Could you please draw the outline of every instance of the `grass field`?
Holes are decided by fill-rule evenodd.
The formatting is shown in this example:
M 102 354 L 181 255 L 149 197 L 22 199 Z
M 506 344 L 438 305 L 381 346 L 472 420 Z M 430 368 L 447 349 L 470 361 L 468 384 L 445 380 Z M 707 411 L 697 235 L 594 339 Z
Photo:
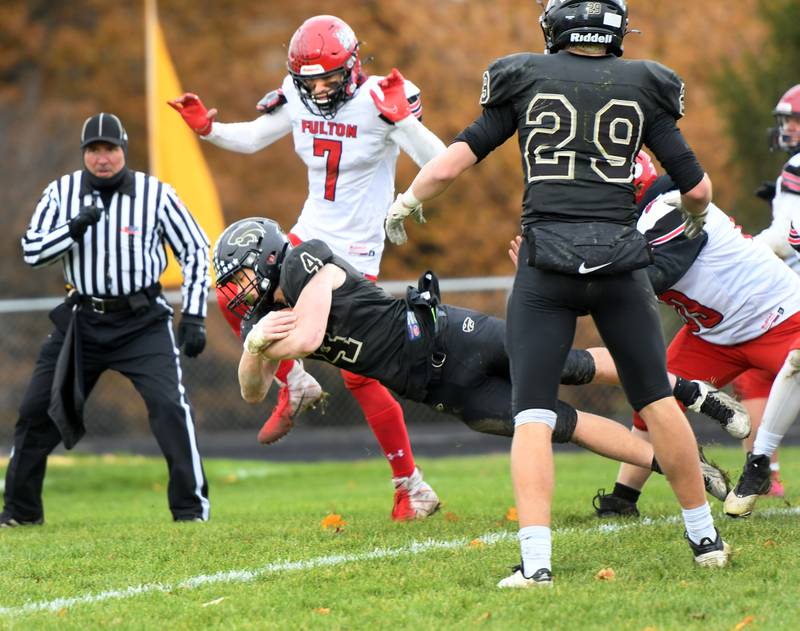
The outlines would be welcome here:
M 518 559 L 517 524 L 508 517 L 513 502 L 506 455 L 421 460 L 425 475 L 444 501 L 442 512 L 425 521 L 398 525 L 389 520 L 392 496 L 386 463 L 376 460 L 345 463 L 299 464 L 218 460 L 205 462 L 211 487 L 212 519 L 209 523 L 172 523 L 166 508 L 164 460 L 122 456 L 52 458 L 45 487 L 46 526 L 0 530 L 0 628 L 21 629 L 296 629 L 480 628 L 569 629 L 797 629 L 800 625 L 800 542 L 797 511 L 781 501 L 763 500 L 751 519 L 735 521 L 721 517 L 719 503 L 714 506 L 717 522 L 735 549 L 733 566 L 717 571 L 694 568 L 675 504 L 663 479 L 652 480 L 639 505 L 647 520 L 598 522 L 590 507 L 597 486 L 613 487 L 616 464 L 582 452 L 557 455 L 557 492 L 554 509 L 554 589 L 501 592 L 494 585 Z M 781 452 L 789 496 L 800 491 L 800 448 Z M 709 452 L 737 476 L 743 456 L 735 449 L 715 448 Z M 595 578 L 604 567 L 614 570 L 613 581 Z

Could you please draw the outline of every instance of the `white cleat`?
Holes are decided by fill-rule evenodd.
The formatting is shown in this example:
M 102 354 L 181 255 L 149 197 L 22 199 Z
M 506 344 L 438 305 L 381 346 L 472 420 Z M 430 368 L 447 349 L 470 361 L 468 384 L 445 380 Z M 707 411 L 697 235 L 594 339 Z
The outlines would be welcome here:
M 719 467 L 714 463 L 707 460 L 702 447 L 698 446 L 701 470 L 704 482 L 705 490 L 711 495 L 717 499 L 724 502 L 731 488 L 730 482 L 726 472 Z
M 440 508 L 440 500 L 432 487 L 424 481 L 420 470 L 416 466 L 411 476 L 392 478 L 395 489 L 394 505 L 392 512 L 392 519 L 396 521 L 409 521 L 417 519 L 423 519 L 435 513 Z
M 733 397 L 722 391 L 715 388 L 711 384 L 697 380 L 693 380 L 700 387 L 700 394 L 697 398 L 687 409 L 707 416 L 717 421 L 729 435 L 737 439 L 743 439 L 751 434 L 751 423 L 749 415 L 744 406 Z
M 502 589 L 509 588 L 522 588 L 522 589 L 534 587 L 552 587 L 553 583 L 552 572 L 546 568 L 541 568 L 534 573 L 532 577 L 528 578 L 523 575 L 521 566 L 515 566 L 511 575 L 498 582 L 497 587 Z

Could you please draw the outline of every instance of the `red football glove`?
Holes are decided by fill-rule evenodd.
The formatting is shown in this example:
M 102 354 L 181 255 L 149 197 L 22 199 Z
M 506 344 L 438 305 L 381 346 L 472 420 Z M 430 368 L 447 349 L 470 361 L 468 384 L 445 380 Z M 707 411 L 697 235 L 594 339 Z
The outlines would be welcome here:
M 202 136 L 206 136 L 211 130 L 217 111 L 216 109 L 207 110 L 203 103 L 197 95 L 190 93 L 186 93 L 181 96 L 171 101 L 167 101 L 168 105 L 180 113 L 183 119 L 186 123 L 193 131 Z
M 382 98 L 374 89 L 369 92 L 378 110 L 388 119 L 394 123 L 401 121 L 411 115 L 411 109 L 407 98 L 405 94 L 404 84 L 405 80 L 401 73 L 394 67 L 390 74 L 377 83 L 382 92 Z

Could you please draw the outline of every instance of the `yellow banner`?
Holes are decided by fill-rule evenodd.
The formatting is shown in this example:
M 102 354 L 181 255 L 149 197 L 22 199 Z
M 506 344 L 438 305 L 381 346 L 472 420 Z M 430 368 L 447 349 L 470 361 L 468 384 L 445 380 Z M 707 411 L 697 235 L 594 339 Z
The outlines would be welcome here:
M 212 245 L 225 227 L 218 195 L 210 171 L 202 154 L 199 140 L 166 102 L 181 95 L 183 91 L 177 77 L 158 18 L 155 0 L 145 0 L 148 137 L 151 174 L 174 187 L 177 193 L 206 233 Z M 180 286 L 182 281 L 181 269 L 168 247 L 169 264 L 161 278 L 161 283 L 166 287 L 174 288 Z

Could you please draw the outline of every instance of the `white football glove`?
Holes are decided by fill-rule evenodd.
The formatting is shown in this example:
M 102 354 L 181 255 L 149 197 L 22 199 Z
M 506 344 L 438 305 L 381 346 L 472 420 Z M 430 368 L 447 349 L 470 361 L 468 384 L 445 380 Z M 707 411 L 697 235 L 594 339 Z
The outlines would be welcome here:
M 422 205 L 410 191 L 399 194 L 388 210 L 385 222 L 385 229 L 387 237 L 392 244 L 399 245 L 404 244 L 407 240 L 407 234 L 404 225 L 404 221 L 406 217 L 410 216 L 418 223 L 422 224 L 426 221 L 423 214 Z
M 246 352 L 252 355 L 258 355 L 272 343 L 272 339 L 267 339 L 266 333 L 256 324 L 250 331 L 246 337 L 243 345 Z
M 672 191 L 664 195 L 663 202 L 670 206 L 679 210 L 684 218 L 684 233 L 688 239 L 693 239 L 701 234 L 708 214 L 708 205 L 700 214 L 695 214 L 691 213 L 684 208 L 682 204 L 681 195 L 679 191 Z

